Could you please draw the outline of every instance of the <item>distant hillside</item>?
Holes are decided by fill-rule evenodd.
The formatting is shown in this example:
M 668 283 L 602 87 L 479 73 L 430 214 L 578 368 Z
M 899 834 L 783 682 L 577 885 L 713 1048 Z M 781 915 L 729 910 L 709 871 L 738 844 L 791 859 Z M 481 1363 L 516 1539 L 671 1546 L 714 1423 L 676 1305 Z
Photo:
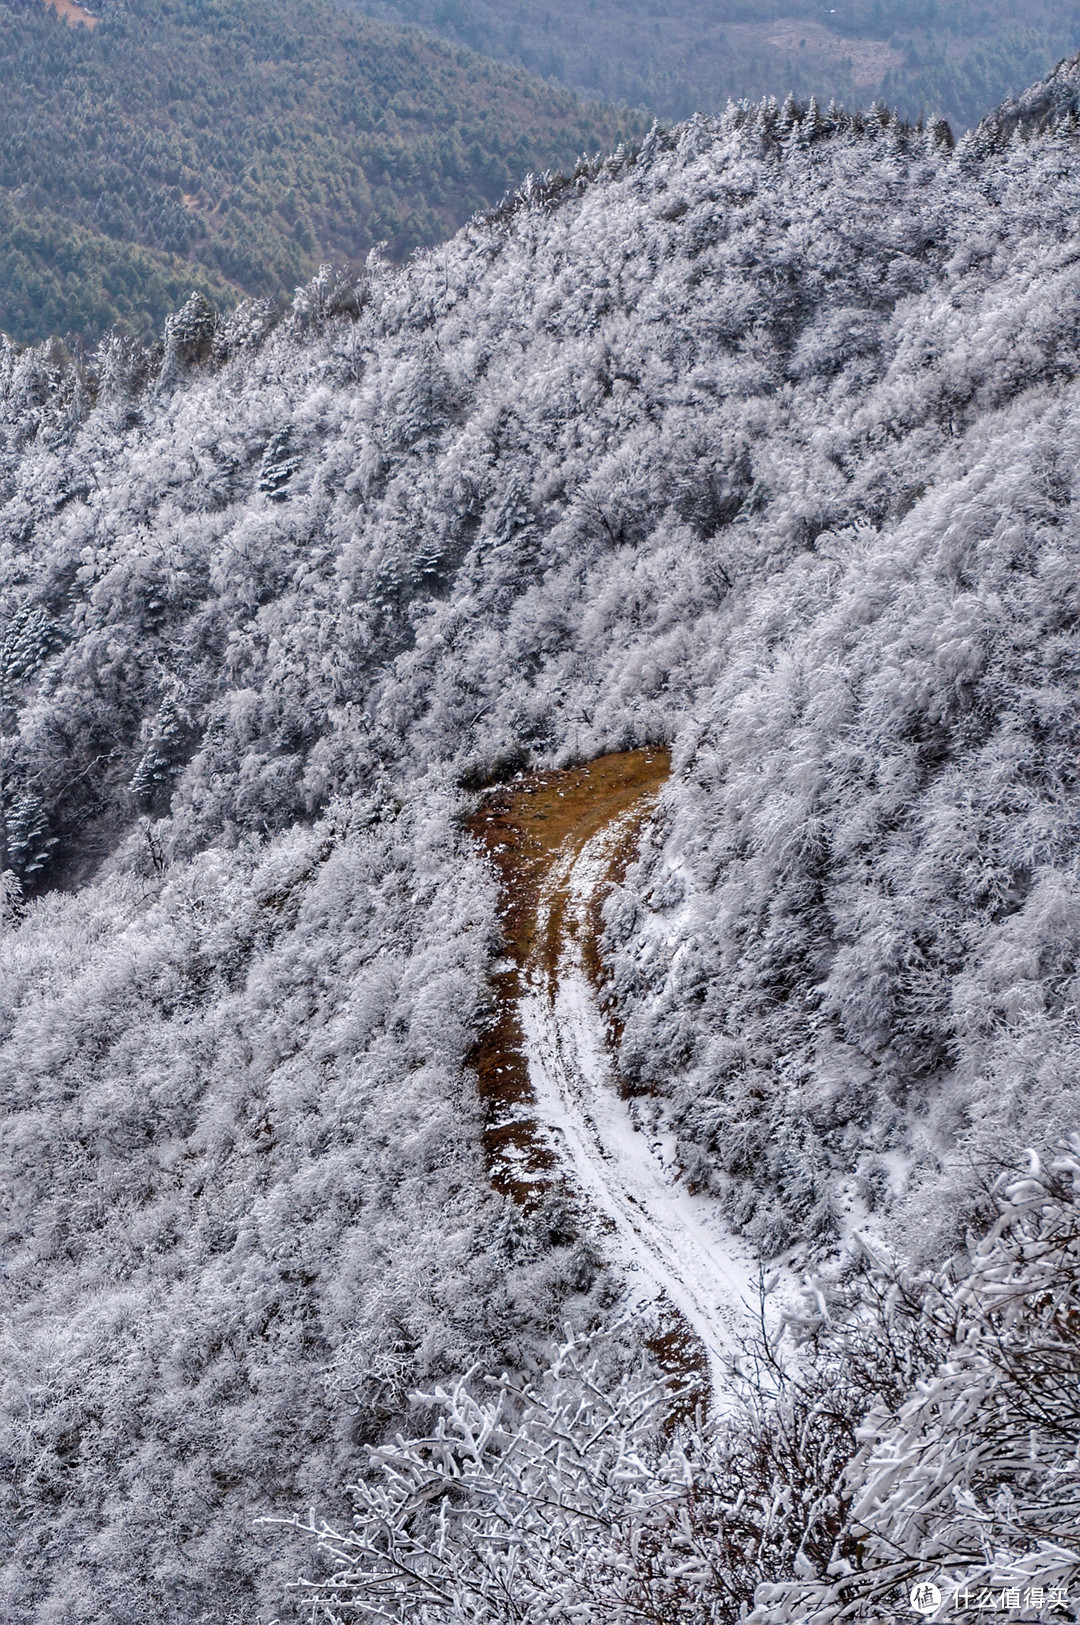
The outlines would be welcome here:
M 0 330 L 31 344 L 53 335 L 87 336 L 92 342 L 109 327 L 118 326 L 136 340 L 148 342 L 160 337 L 164 319 L 196 289 L 220 308 L 229 308 L 240 292 L 217 273 L 175 255 L 113 240 L 99 231 L 92 231 L 50 211 L 32 208 L 19 195 L 0 195 Z
M 866 106 L 881 97 L 907 117 L 940 113 L 965 128 L 1080 45 L 1080 7 L 1072 0 L 1060 5 L 1044 0 L 989 0 L 977 6 L 964 0 L 838 0 L 671 0 L 646 4 L 641 0 L 550 0 L 541 8 L 509 7 L 497 0 L 360 0 L 360 10 L 484 50 L 591 95 L 648 106 L 663 117 L 685 118 L 695 111 L 720 112 L 728 99 L 814 95 Z
M 187 276 L 187 286 L 236 286 L 256 295 L 290 294 L 326 258 L 360 264 L 374 243 L 385 239 L 395 257 L 445 237 L 476 211 L 494 203 L 529 171 L 571 164 L 582 151 L 610 150 L 623 136 L 643 132 L 644 117 L 615 113 L 463 50 L 349 15 L 320 0 L 250 4 L 242 0 L 105 0 L 96 29 L 69 25 L 36 0 L 4 0 L 0 7 L 0 188 L 19 191 L 0 217 L 0 263 L 5 271 L 0 320 L 17 339 L 34 340 L 47 330 L 78 330 L 92 341 L 115 319 L 142 337 L 178 303 L 176 262 L 131 257 L 131 244 L 200 266 L 205 276 Z M 46 212 L 125 247 L 86 258 L 84 241 L 40 217 Z

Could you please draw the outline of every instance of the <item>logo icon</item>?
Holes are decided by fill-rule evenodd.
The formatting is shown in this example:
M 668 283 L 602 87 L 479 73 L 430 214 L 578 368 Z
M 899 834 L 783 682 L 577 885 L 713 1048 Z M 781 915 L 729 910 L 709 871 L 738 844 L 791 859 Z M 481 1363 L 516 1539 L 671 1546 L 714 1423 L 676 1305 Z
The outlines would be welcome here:
M 910 1605 L 913 1611 L 924 1616 L 932 1615 L 940 1608 L 942 1599 L 941 1592 L 937 1585 L 927 1581 L 923 1581 L 916 1584 L 912 1589 L 910 1595 Z

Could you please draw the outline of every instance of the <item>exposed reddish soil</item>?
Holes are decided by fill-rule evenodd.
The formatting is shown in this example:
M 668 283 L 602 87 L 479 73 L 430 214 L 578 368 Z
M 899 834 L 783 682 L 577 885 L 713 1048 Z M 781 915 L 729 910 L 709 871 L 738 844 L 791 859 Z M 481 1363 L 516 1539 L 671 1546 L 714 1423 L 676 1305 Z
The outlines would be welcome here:
M 618 839 L 612 848 L 604 883 L 598 885 L 589 904 L 584 964 L 599 991 L 604 980 L 600 952 L 603 900 L 610 885 L 619 883 L 638 851 L 641 833 L 670 770 L 670 752 L 661 748 L 608 755 L 576 769 L 536 773 L 488 791 L 467 824 L 497 868 L 500 883 L 505 955 L 493 978 L 496 1016 L 470 1055 L 485 1108 L 484 1145 L 493 1186 L 528 1208 L 557 1183 L 556 1160 L 527 1111 L 532 1096 L 516 1004 L 526 975 L 531 971 L 555 978 L 563 933 L 563 899 L 558 892 L 552 900 L 543 937 L 538 933 L 537 906 L 541 886 L 555 865 L 575 853 L 614 819 L 625 818 Z M 643 1343 L 678 1386 L 667 1426 L 671 1429 L 709 1399 L 708 1363 L 703 1346 L 682 1315 L 664 1303 Z M 609 1036 L 618 1039 L 617 1022 L 608 1016 Z
M 46 5 L 53 10 L 68 24 L 84 26 L 92 29 L 96 27 L 100 19 L 90 13 L 75 0 L 45 0 Z

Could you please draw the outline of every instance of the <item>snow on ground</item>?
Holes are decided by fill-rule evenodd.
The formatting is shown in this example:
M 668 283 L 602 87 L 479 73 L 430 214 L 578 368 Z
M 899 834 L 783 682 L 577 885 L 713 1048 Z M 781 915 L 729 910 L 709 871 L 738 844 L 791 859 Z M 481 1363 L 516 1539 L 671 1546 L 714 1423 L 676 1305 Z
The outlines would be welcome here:
M 640 809 L 636 806 L 552 867 L 539 900 L 537 942 L 546 942 L 553 909 L 562 901 L 564 909 L 555 974 L 530 965 L 519 1010 L 538 1120 L 590 1205 L 606 1220 L 608 1245 L 625 1272 L 630 1300 L 640 1307 L 665 1297 L 690 1326 L 706 1350 L 714 1394 L 721 1395 L 727 1386 L 727 1364 L 759 1321 L 758 1266 L 749 1248 L 732 1235 L 709 1197 L 693 1196 L 677 1182 L 670 1141 L 662 1134 L 637 1128 L 631 1106 L 618 1095 L 602 1019 L 583 964 L 590 898 L 607 875 L 611 853 Z

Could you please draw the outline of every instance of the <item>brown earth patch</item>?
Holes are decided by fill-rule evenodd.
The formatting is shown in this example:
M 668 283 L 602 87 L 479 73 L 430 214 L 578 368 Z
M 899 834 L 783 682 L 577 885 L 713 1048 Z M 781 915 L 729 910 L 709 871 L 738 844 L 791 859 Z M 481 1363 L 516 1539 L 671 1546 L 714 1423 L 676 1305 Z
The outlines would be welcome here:
M 78 25 L 93 29 L 98 25 L 100 19 L 90 13 L 75 0 L 45 0 L 46 5 L 55 12 L 62 20 L 71 25 Z
M 616 819 L 623 820 L 602 880 L 589 900 L 583 956 L 586 972 L 602 994 L 602 904 L 611 885 L 620 883 L 638 853 L 642 832 L 670 770 L 670 751 L 659 748 L 607 755 L 576 769 L 535 773 L 488 791 L 466 824 L 499 872 L 504 956 L 492 977 L 496 1015 L 470 1054 L 484 1108 L 484 1149 L 493 1186 L 526 1208 L 533 1208 L 558 1181 L 556 1159 L 527 1112 L 532 1095 L 517 1007 L 525 976 L 536 971 L 554 980 L 560 956 L 565 897 L 557 892 L 549 910 L 547 930 L 541 935 L 536 914 L 541 887 L 555 865 L 580 851 L 586 842 Z M 673 1404 L 664 1426 L 667 1433 L 709 1404 L 710 1388 L 706 1350 L 681 1314 L 663 1300 L 643 1343 L 659 1367 L 673 1379 Z M 620 1028 L 609 1007 L 606 1016 L 609 1039 L 617 1042 Z
M 725 25 L 725 34 L 744 51 L 757 50 L 768 58 L 780 51 L 786 52 L 807 71 L 823 66 L 833 70 L 846 64 L 853 84 L 860 93 L 871 96 L 878 90 L 887 71 L 902 65 L 903 57 L 885 41 L 841 36 L 822 24 L 806 18 L 782 19 L 769 22 Z
M 517 1007 L 526 969 L 536 967 L 552 978 L 558 962 L 562 921 L 562 901 L 556 897 L 542 941 L 537 928 L 537 904 L 542 883 L 556 861 L 580 848 L 611 821 L 641 803 L 641 816 L 619 843 L 612 868 L 622 874 L 633 857 L 641 825 L 670 770 L 670 752 L 659 747 L 607 755 L 575 769 L 538 772 L 488 791 L 466 825 L 483 847 L 499 875 L 505 953 L 492 978 L 496 1014 L 469 1056 L 484 1107 L 484 1145 L 493 1185 L 525 1206 L 533 1206 L 554 1182 L 555 1159 L 524 1110 L 532 1096 Z M 600 887 L 585 950 L 591 974 L 599 981 Z

